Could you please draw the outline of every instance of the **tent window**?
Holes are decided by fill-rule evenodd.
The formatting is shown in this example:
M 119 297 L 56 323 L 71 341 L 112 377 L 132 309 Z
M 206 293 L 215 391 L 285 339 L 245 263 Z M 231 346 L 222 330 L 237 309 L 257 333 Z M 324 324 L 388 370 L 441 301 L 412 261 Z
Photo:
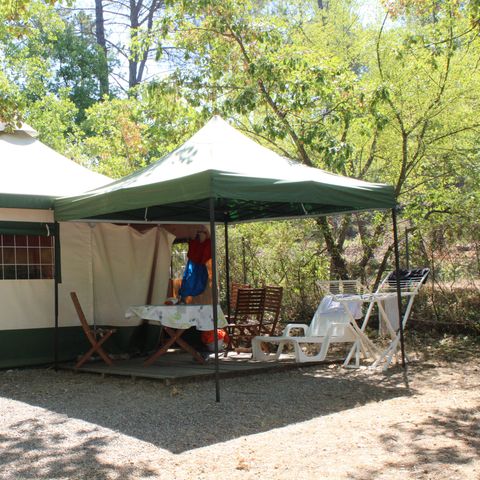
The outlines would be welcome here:
M 0 280 L 48 279 L 52 279 L 54 274 L 54 248 L 53 237 L 49 237 L 33 235 L 12 235 L 2 234 L 0 237 Z

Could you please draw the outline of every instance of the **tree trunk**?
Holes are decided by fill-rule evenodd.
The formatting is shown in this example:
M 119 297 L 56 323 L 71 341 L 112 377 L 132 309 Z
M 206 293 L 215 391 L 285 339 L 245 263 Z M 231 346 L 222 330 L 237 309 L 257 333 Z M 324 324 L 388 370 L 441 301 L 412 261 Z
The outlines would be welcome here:
M 132 39 L 137 36 L 137 32 L 139 27 L 139 10 L 141 3 L 137 4 L 134 0 L 130 0 L 130 10 L 129 14 L 130 20 L 130 38 Z M 139 83 L 137 78 L 138 60 L 138 53 L 133 56 L 130 53 L 129 58 L 129 89 L 135 86 Z
M 107 51 L 105 33 L 105 25 L 102 0 L 95 0 L 95 27 L 96 39 L 97 43 L 103 51 L 103 68 L 98 73 L 98 78 L 100 86 L 100 92 L 101 96 L 109 94 L 109 79 L 108 77 L 109 73 L 108 68 Z
M 349 279 L 348 271 L 345 260 L 340 249 L 335 241 L 330 225 L 325 217 L 320 217 L 317 222 L 323 234 L 328 252 L 330 256 L 331 269 L 330 274 L 331 279 Z

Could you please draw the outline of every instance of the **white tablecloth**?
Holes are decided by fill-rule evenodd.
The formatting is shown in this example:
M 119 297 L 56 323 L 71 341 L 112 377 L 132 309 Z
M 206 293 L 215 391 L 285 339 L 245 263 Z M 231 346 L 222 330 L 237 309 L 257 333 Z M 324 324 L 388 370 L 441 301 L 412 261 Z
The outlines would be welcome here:
M 185 305 L 142 305 L 130 306 L 127 310 L 125 316 L 128 318 L 135 316 L 141 319 L 156 321 L 165 326 L 177 329 L 187 329 L 193 326 L 202 331 L 214 330 L 213 319 L 213 310 L 212 305 Z M 222 328 L 226 326 L 227 322 L 219 305 L 218 307 L 218 327 Z

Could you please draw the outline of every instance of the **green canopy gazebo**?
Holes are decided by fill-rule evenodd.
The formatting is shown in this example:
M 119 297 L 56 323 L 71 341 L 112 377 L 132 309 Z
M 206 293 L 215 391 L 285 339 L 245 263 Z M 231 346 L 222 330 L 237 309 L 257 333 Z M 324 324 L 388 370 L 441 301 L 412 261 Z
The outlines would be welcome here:
M 236 222 L 312 216 L 394 208 L 395 202 L 394 190 L 391 186 L 366 182 L 329 173 L 319 169 L 309 167 L 281 156 L 257 143 L 239 132 L 216 115 L 200 130 L 180 147 L 153 164 L 122 179 L 78 196 L 60 199 L 55 202 L 55 215 L 57 220 L 99 219 L 117 221 L 121 220 L 155 222 L 181 221 L 194 222 L 210 221 L 210 200 L 214 201 L 215 222 Z
M 370 183 L 329 173 L 325 171 L 303 165 L 265 148 L 232 127 L 220 117 L 216 116 L 181 146 L 151 165 L 117 181 L 77 196 L 56 199 L 54 208 L 56 221 L 73 220 L 156 224 L 154 223 L 210 222 L 213 257 L 213 305 L 217 304 L 217 276 L 215 252 L 215 224 L 225 225 L 228 265 L 228 224 L 252 221 L 312 217 L 372 210 L 392 210 L 394 225 L 396 267 L 399 268 L 394 189 L 390 185 Z M 219 400 L 218 377 L 218 344 L 215 349 L 217 363 L 217 400 Z M 214 324 L 217 331 L 216 308 L 214 308 Z M 401 298 L 399 294 L 399 308 L 401 308 Z

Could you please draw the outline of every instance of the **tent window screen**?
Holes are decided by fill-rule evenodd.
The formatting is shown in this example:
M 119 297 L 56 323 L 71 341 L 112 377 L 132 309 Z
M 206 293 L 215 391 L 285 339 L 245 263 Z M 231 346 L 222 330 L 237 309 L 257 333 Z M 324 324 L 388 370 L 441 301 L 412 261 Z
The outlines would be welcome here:
M 10 235 L 2 234 L 0 237 L 0 280 L 48 279 L 52 279 L 54 274 L 54 248 L 53 237 L 48 237 L 32 235 Z

